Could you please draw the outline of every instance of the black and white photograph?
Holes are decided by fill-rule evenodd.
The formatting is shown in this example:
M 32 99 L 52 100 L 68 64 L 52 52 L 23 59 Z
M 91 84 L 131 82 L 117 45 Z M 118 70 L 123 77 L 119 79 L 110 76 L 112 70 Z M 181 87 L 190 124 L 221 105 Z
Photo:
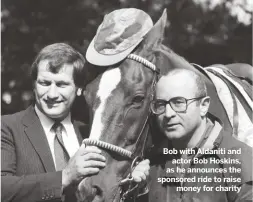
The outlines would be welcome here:
M 253 202 L 253 81 L 252 22 L 253 4 L 252 0 L 58 0 L 2 0 L 1 5 L 1 127 L 1 201 L 6 202 L 198 202 Z

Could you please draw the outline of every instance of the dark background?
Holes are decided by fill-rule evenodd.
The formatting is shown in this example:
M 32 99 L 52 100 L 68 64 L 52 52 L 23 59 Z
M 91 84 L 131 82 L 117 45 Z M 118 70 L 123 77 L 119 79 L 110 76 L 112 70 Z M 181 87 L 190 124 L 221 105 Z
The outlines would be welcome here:
M 170 47 L 177 53 L 183 56 L 189 61 L 205 66 L 217 63 L 227 64 L 235 62 L 252 63 L 252 23 L 244 23 L 243 19 L 238 21 L 238 16 L 231 16 L 231 10 L 226 6 L 234 0 L 221 0 L 221 3 L 210 8 L 212 0 L 207 4 L 199 4 L 191 0 L 2 0 L 2 22 L 1 26 L 2 34 L 2 47 L 1 69 L 2 77 L 1 106 L 2 114 L 7 114 L 19 111 L 27 107 L 31 102 L 33 98 L 31 81 L 29 77 L 29 68 L 40 49 L 49 44 L 57 42 L 66 42 L 71 45 L 84 54 L 89 43 L 95 34 L 97 27 L 102 21 L 104 15 L 116 9 L 129 7 L 133 7 L 141 9 L 147 12 L 152 18 L 155 23 L 161 15 L 164 8 L 167 8 L 168 16 L 168 24 L 164 44 Z M 77 115 L 82 119 L 86 119 L 86 110 L 82 104 L 83 100 L 78 100 L 76 106 Z M 93 68 L 89 70 L 91 80 L 99 73 L 100 69 Z M 251 14 L 252 11 L 243 4 L 239 7 L 244 13 Z

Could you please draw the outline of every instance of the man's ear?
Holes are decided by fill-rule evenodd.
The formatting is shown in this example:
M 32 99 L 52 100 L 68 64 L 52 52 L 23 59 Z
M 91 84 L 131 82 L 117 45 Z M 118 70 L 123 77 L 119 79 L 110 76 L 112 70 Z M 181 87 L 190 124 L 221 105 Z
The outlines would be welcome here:
M 81 96 L 82 94 L 82 88 L 78 88 L 76 94 L 78 95 L 76 96 Z
M 200 103 L 200 115 L 203 117 L 206 115 L 209 109 L 210 103 L 210 98 L 211 97 L 207 96 L 203 98 L 202 99 Z

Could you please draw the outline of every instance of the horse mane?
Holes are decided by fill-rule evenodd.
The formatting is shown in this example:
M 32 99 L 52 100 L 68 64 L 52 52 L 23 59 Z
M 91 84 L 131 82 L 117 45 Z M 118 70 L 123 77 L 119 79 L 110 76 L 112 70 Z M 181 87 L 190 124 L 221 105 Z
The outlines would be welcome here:
M 161 44 L 156 51 L 158 54 L 158 59 L 156 60 L 157 64 L 157 66 L 162 67 L 160 70 L 161 72 L 161 76 L 164 75 L 166 75 L 170 70 L 179 68 L 190 69 L 194 71 L 195 69 L 185 58 L 175 53 L 172 49 L 167 46 L 163 44 Z
M 185 58 L 175 53 L 172 49 L 167 46 L 163 44 L 161 44 L 160 48 L 161 46 L 161 51 L 166 51 L 163 53 L 168 56 L 167 54 L 171 54 L 176 57 L 180 60 L 181 60 L 181 62 L 189 63 Z

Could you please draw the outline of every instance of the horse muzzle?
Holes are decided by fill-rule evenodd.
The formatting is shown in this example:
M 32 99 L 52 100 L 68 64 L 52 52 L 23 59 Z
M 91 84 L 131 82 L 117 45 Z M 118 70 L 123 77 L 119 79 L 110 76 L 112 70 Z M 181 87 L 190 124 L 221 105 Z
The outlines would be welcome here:
M 88 178 L 83 179 L 79 184 L 77 188 L 76 193 L 77 202 L 105 202 L 102 195 L 104 195 L 101 193 L 103 193 L 101 189 L 97 186 L 92 185 L 92 182 L 90 177 L 86 177 Z
M 84 179 L 80 182 L 76 191 L 76 197 L 78 202 L 119 202 L 120 198 L 120 191 L 118 182 L 110 181 L 103 182 L 103 176 L 91 176 L 93 177 L 88 177 Z M 115 178 L 110 178 L 112 179 L 116 178 L 114 177 Z

